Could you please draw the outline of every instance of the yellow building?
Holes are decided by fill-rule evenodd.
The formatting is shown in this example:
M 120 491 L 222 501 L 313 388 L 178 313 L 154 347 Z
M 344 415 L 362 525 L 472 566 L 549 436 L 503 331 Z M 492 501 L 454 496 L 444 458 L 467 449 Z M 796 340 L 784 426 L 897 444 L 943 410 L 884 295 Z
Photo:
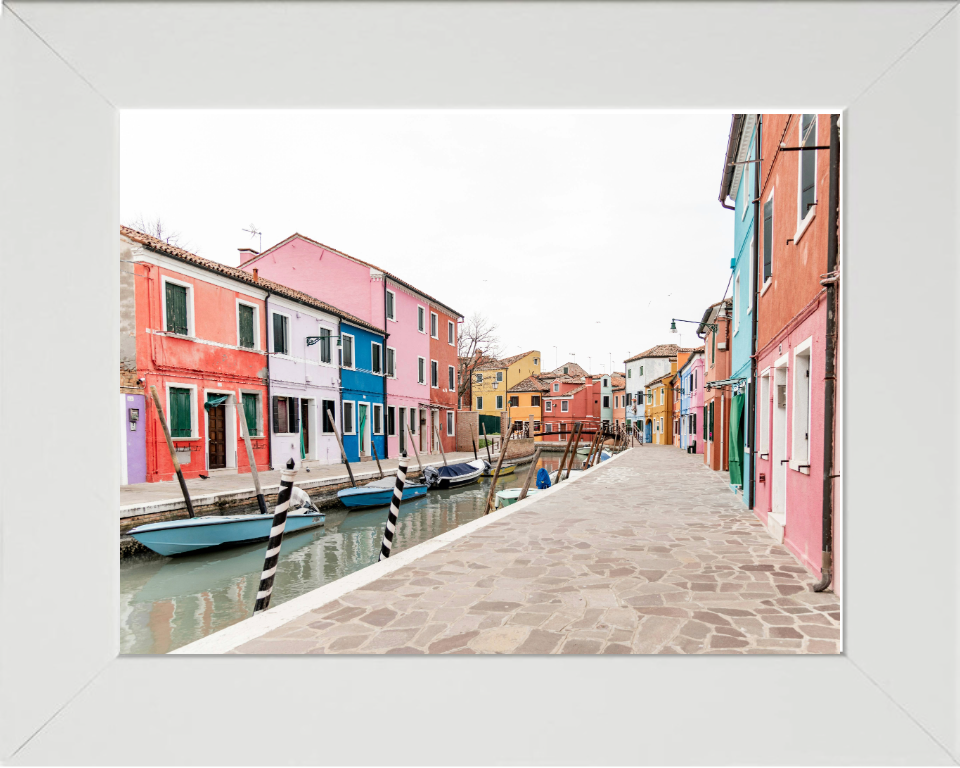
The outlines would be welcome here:
M 549 390 L 549 385 L 536 376 L 530 376 L 508 390 L 507 408 L 510 421 L 516 429 L 522 429 L 532 416 L 533 420 L 534 435 L 541 432 L 542 395 Z M 535 440 L 542 440 L 540 436 Z
M 477 366 L 472 373 L 473 380 L 471 384 L 472 389 L 473 409 L 482 415 L 499 416 L 508 409 L 509 389 L 517 385 L 529 377 L 540 373 L 541 365 L 541 356 L 539 351 L 534 350 L 502 359 L 489 361 Z
M 677 358 L 671 358 L 671 372 L 647 383 L 644 390 L 644 395 L 646 399 L 645 408 L 645 419 L 652 427 L 645 433 L 650 435 L 653 444 L 662 445 L 671 445 L 673 432 L 674 393 L 672 383 L 677 371 Z

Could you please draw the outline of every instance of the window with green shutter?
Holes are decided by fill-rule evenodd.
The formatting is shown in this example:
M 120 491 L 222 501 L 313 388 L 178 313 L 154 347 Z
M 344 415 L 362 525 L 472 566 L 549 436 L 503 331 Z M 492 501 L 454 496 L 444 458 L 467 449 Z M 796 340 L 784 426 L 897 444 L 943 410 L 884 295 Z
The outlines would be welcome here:
M 273 350 L 275 354 L 288 354 L 288 336 L 287 332 L 288 324 L 288 319 L 286 316 L 274 313 L 273 316 Z
M 190 389 L 171 387 L 169 393 L 170 415 L 169 414 L 171 436 L 175 438 L 180 437 L 192 437 Z
M 165 287 L 166 321 L 166 332 L 188 335 L 187 288 L 167 281 Z
M 245 348 L 253 349 L 255 344 L 254 313 L 254 307 L 244 304 L 238 304 L 239 346 Z
M 320 340 L 320 358 L 322 363 L 331 363 L 331 335 L 330 330 L 325 328 L 319 330 Z
M 259 396 L 251 393 L 242 393 L 242 400 L 243 409 L 246 420 L 248 432 L 250 436 L 259 436 L 258 429 L 258 404 Z

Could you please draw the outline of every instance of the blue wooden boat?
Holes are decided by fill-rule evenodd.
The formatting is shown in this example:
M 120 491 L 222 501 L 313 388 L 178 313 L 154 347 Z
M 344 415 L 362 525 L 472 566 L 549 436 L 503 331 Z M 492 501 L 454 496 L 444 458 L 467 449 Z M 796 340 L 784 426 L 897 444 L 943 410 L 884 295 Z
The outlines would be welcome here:
M 273 515 L 256 515 L 208 516 L 141 525 L 128 532 L 132 537 L 156 553 L 166 556 L 174 556 L 205 549 L 235 545 L 267 540 L 272 526 Z M 284 533 L 292 533 L 322 525 L 325 518 L 324 513 L 309 508 L 288 513 Z
M 340 501 L 350 508 L 360 508 L 380 506 L 388 506 L 391 502 L 396 484 L 396 477 L 387 477 L 359 487 L 342 489 L 337 494 Z M 408 483 L 404 486 L 402 499 L 405 501 L 423 496 L 428 492 L 427 484 Z

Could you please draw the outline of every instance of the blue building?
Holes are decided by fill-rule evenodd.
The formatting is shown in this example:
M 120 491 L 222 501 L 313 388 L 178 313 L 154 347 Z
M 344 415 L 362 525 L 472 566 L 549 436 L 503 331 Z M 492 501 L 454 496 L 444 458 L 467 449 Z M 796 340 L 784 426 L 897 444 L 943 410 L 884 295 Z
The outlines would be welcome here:
M 755 233 L 753 200 L 757 193 L 755 175 L 758 163 L 749 162 L 758 158 L 758 115 L 733 115 L 719 200 L 723 206 L 734 211 L 734 244 L 731 265 L 732 272 L 731 373 L 729 383 L 732 393 L 729 446 L 730 478 L 731 489 L 748 500 L 752 468 L 750 459 L 748 434 L 751 375 L 752 336 L 755 282 L 753 259 L 753 244 Z M 731 207 L 727 201 L 732 198 L 735 204 Z
M 372 332 L 366 327 L 341 321 L 340 326 L 341 420 L 343 427 L 344 449 L 350 462 L 355 462 L 373 458 L 373 447 L 381 460 L 385 455 L 384 361 L 384 334 Z

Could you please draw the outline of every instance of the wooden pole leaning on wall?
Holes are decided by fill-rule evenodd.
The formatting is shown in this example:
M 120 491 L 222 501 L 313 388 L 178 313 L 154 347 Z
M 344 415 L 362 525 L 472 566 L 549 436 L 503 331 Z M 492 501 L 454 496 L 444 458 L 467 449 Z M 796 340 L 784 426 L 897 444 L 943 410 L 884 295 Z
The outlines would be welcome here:
M 481 427 L 482 428 L 485 445 L 488 457 L 488 463 L 492 465 L 493 464 L 491 455 L 490 446 L 490 442 L 486 431 L 485 424 L 482 424 Z
M 583 422 L 577 422 L 575 426 L 576 437 L 574 443 L 573 452 L 568 463 L 566 473 L 564 479 L 568 479 L 573 463 L 574 458 L 579 442 L 580 435 L 582 432 L 583 426 Z M 559 474 L 558 479 L 559 481 Z
M 470 428 L 471 434 L 471 438 L 475 460 L 478 460 L 477 444 L 474 430 L 472 424 Z
M 484 510 L 484 515 L 488 514 L 491 508 L 496 492 L 496 486 L 501 468 L 507 451 L 507 445 L 509 441 L 510 434 L 507 434 L 507 441 L 501 440 L 501 446 L 496 467 L 493 475 L 491 479 L 491 484 Z
M 571 429 L 558 470 L 557 475 L 557 482 L 559 483 L 562 478 L 562 472 L 566 464 L 566 459 L 572 443 L 574 434 L 576 431 L 575 424 Z
M 151 385 L 150 389 L 155 406 L 157 410 L 170 455 L 186 505 L 188 513 L 190 518 L 194 518 L 195 515 L 192 503 L 179 462 L 176 456 L 176 452 L 161 403 L 155 385 Z
M 371 445 L 376 463 L 379 471 L 380 479 L 384 479 L 384 474 L 382 469 L 375 444 L 375 435 L 371 441 Z
M 347 469 L 350 479 L 352 487 L 357 487 L 344 446 L 341 435 L 336 426 L 336 423 L 333 411 L 328 408 L 327 413 L 334 428 L 334 433 L 341 451 L 342 457 Z
M 260 514 L 265 515 L 269 514 L 266 505 L 260 482 L 254 454 L 246 421 L 246 415 L 242 411 L 242 406 L 238 404 L 235 395 L 229 394 L 229 400 L 234 406 L 239 418 L 242 437 L 244 442 L 253 480 L 255 487 L 257 501 Z
M 405 425 L 407 432 L 409 441 L 416 457 L 419 469 L 422 475 L 423 469 L 422 464 L 420 460 L 414 437 L 409 427 L 409 423 Z
M 587 459 L 584 463 L 584 469 L 589 468 L 592 464 L 593 458 L 597 450 L 600 439 L 600 435 L 599 432 L 594 434 L 591 444 Z
M 532 463 L 517 501 L 523 500 L 526 497 L 532 481 L 537 473 L 537 465 L 541 454 L 542 448 L 538 446 L 534 454 Z
M 435 433 L 436 433 L 441 454 L 443 460 L 444 466 L 449 466 L 445 457 L 445 453 L 442 445 L 442 441 L 440 429 L 437 425 L 434 425 Z

